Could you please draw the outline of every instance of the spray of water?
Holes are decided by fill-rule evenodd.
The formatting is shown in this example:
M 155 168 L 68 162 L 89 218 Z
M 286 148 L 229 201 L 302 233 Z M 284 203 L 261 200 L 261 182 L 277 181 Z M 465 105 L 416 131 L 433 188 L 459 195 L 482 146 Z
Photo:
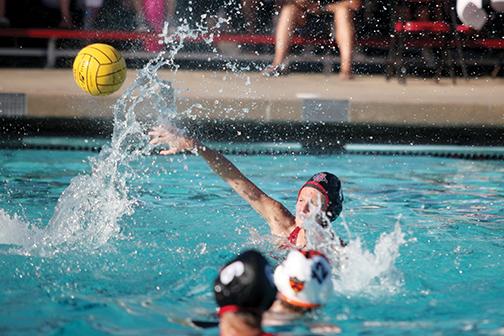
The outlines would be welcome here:
M 403 282 L 402 273 L 395 268 L 395 262 L 399 256 L 399 247 L 406 242 L 398 219 L 393 231 L 389 233 L 382 233 L 375 243 L 374 249 L 372 252 L 368 250 L 363 246 L 360 237 L 350 241 L 346 247 L 342 256 L 338 277 L 335 282 L 335 288 L 337 292 L 343 293 L 348 295 L 355 294 L 365 294 L 371 296 L 378 296 L 398 293 L 401 288 Z
M 10 245 L 31 246 L 36 242 L 40 241 L 43 236 L 43 231 L 35 227 L 31 227 L 25 224 L 22 219 L 15 214 L 11 216 L 4 211 L 5 210 L 0 209 L 0 244 Z
M 402 275 L 395 267 L 395 262 L 399 256 L 399 247 L 406 242 L 400 226 L 400 218 L 398 218 L 393 231 L 389 233 L 382 233 L 375 243 L 374 251 L 367 250 L 359 237 L 353 238 L 350 229 L 343 219 L 343 224 L 349 240 L 343 248 L 339 238 L 330 225 L 324 227 L 317 223 L 322 222 L 330 223 L 325 214 L 318 206 L 311 205 L 310 212 L 304 219 L 304 224 L 307 241 L 307 248 L 321 251 L 331 260 L 333 267 L 333 278 L 335 291 L 344 295 L 356 295 L 377 296 L 393 294 L 400 290 L 402 283 Z
M 191 30 L 188 25 L 180 25 L 174 34 L 168 34 L 168 25 L 166 24 L 158 42 L 164 44 L 167 48 L 149 62 L 138 74 L 137 78 L 114 105 L 114 129 L 110 146 L 106 146 L 97 157 L 90 159 L 91 170 L 90 174 L 75 177 L 59 198 L 53 215 L 46 228 L 40 229 L 24 222 L 16 215 L 10 216 L 0 209 L 0 244 L 11 244 L 21 246 L 20 253 L 50 255 L 63 250 L 88 248 L 93 249 L 101 246 L 120 232 L 119 219 L 133 213 L 136 202 L 127 194 L 130 181 L 141 177 L 139 172 L 130 167 L 130 163 L 152 151 L 146 131 L 154 125 L 171 123 L 176 116 L 174 90 L 170 82 L 162 80 L 158 77 L 158 70 L 165 66 L 177 71 L 177 66 L 174 62 L 174 57 L 184 45 L 185 40 L 202 36 L 208 36 L 205 41 L 209 44 L 213 37 L 201 26 Z

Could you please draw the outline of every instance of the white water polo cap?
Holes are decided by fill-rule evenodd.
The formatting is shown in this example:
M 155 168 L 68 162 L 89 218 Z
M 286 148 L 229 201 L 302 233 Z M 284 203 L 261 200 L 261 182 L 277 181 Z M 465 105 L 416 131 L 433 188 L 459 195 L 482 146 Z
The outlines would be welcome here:
M 456 7 L 457 13 L 460 20 L 466 25 L 468 25 L 477 30 L 481 30 L 484 25 L 488 20 L 488 16 L 483 6 L 482 0 L 457 0 Z
M 504 0 L 457 0 L 456 6 L 457 14 L 460 20 L 466 25 L 468 25 L 477 30 L 481 30 L 487 21 L 488 20 L 489 12 L 495 11 L 496 12 L 504 12 Z
M 319 252 L 314 250 L 309 250 L 305 251 L 295 249 L 290 251 L 285 261 L 278 266 L 274 273 L 274 281 L 277 288 L 279 298 L 287 303 L 300 308 L 309 309 L 316 308 L 327 302 L 328 299 L 332 292 L 333 288 L 331 273 L 331 266 L 326 256 Z

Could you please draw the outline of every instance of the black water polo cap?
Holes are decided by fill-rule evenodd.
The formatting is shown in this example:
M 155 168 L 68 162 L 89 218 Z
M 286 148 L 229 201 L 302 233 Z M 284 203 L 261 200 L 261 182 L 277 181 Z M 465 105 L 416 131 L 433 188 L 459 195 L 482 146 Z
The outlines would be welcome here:
M 309 187 L 314 188 L 323 194 L 324 209 L 329 220 L 333 221 L 341 214 L 344 199 L 342 190 L 341 186 L 341 182 L 338 177 L 333 174 L 326 172 L 319 172 L 311 177 L 301 188 L 300 191 L 305 187 Z
M 266 311 L 272 304 L 276 298 L 277 290 L 274 284 L 273 277 L 272 268 L 268 261 L 258 252 L 254 250 L 249 250 L 240 254 L 234 259 L 226 264 L 220 271 L 214 283 L 214 292 L 217 304 L 223 310 L 231 311 L 246 310 L 253 310 L 261 312 Z

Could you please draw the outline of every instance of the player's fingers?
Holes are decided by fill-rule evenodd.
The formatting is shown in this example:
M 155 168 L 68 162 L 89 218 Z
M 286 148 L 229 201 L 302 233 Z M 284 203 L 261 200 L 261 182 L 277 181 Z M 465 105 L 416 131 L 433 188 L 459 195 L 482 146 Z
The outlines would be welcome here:
M 177 153 L 178 151 L 178 149 L 176 148 L 170 148 L 172 149 L 164 150 L 160 151 L 160 155 L 172 155 Z
M 152 145 L 155 145 L 160 143 L 160 138 L 158 137 L 153 137 L 150 141 L 149 143 Z

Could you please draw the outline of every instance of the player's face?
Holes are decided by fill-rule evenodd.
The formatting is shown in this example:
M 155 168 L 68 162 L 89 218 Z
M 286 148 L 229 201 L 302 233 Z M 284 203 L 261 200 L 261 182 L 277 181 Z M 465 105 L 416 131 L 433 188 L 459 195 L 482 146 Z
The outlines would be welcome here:
M 324 197 L 322 193 L 315 189 L 310 187 L 304 187 L 301 191 L 297 200 L 296 207 L 296 220 L 299 225 L 309 216 L 310 216 L 312 211 L 320 211 L 322 207 L 323 197 Z

